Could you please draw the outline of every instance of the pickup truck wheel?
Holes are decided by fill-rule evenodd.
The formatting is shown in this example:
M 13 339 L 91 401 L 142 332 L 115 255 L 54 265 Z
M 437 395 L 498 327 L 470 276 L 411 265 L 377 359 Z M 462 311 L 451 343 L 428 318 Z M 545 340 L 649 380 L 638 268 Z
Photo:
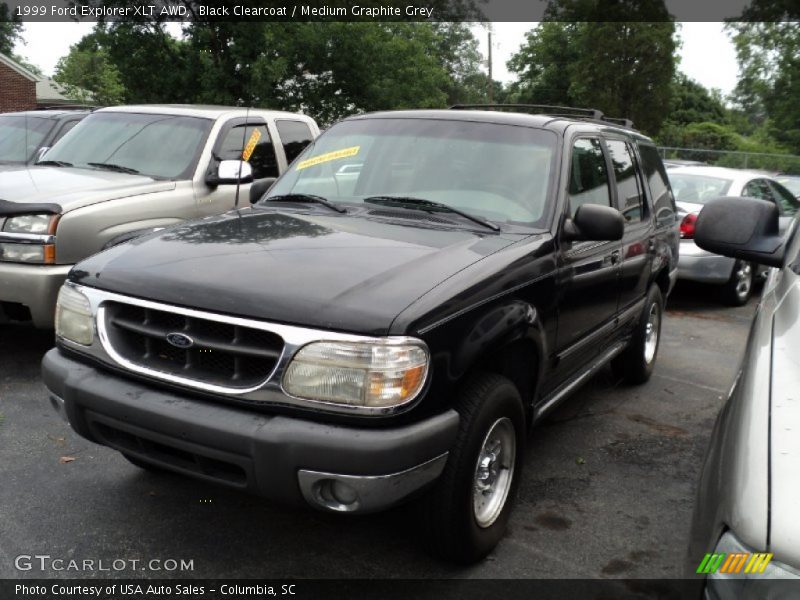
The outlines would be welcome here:
M 663 299 L 660 288 L 653 283 L 648 293 L 643 311 L 627 348 L 612 361 L 612 367 L 617 374 L 621 375 L 626 382 L 632 384 L 642 384 L 648 381 L 652 373 L 657 357 L 663 313 Z
M 752 293 L 754 273 L 753 267 L 751 263 L 740 260 L 736 260 L 729 280 L 722 288 L 722 298 L 725 303 L 732 306 L 741 306 L 747 303 Z
M 464 388 L 456 408 L 461 418 L 458 436 L 451 450 L 443 473 L 429 496 L 423 499 L 425 531 L 429 548 L 433 553 L 445 559 L 461 563 L 472 563 L 486 556 L 498 543 L 505 532 L 519 480 L 519 475 L 524 456 L 525 425 L 522 401 L 515 385 L 505 377 L 489 373 L 483 373 L 472 378 Z

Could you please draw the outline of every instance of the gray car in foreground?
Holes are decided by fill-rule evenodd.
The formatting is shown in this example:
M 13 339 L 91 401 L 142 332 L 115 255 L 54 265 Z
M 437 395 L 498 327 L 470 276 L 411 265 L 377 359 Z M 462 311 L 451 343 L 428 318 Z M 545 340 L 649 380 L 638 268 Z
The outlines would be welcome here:
M 700 481 L 694 518 L 689 561 L 690 572 L 706 576 L 705 597 L 712 599 L 745 598 L 796 598 L 800 592 L 800 445 L 800 237 L 797 217 L 783 234 L 779 229 L 779 211 L 773 203 L 747 198 L 721 198 L 707 203 L 697 219 L 695 237 L 698 246 L 712 253 L 772 267 L 752 327 L 740 369 L 715 426 Z M 778 582 L 774 579 L 795 579 L 790 582 Z
M 800 207 L 800 202 L 783 186 L 774 179 L 760 172 L 710 166 L 686 166 L 667 170 L 673 188 L 679 213 L 681 243 L 678 270 L 678 279 L 719 285 L 722 299 L 725 303 L 737 306 L 745 304 L 751 296 L 755 275 L 760 272 L 751 262 L 712 253 L 697 246 L 694 239 L 696 222 L 701 209 L 709 200 L 720 197 L 750 197 L 765 200 L 774 204 L 779 210 L 781 230 L 785 230 Z

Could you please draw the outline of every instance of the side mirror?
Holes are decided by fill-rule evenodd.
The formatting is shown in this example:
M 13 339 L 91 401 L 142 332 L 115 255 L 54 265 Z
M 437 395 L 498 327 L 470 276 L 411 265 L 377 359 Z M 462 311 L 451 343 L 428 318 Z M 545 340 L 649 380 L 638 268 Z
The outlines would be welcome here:
M 562 237 L 566 241 L 614 241 L 622 239 L 624 232 L 624 218 L 619 210 L 612 207 L 593 204 L 584 204 L 577 208 L 574 218 L 565 220 Z
M 251 204 L 255 204 L 272 186 L 277 180 L 276 176 L 257 180 L 251 185 L 249 194 Z
M 50 147 L 44 146 L 39 149 L 36 153 L 34 159 L 34 164 L 42 160 L 47 151 L 51 148 Z
M 779 212 L 777 206 L 770 202 L 752 198 L 734 197 L 721 197 L 709 201 L 700 212 L 695 225 L 694 241 L 701 248 L 713 253 L 754 262 L 763 265 L 778 267 L 783 266 L 785 252 L 784 241 L 779 231 Z
M 251 165 L 248 162 L 239 160 L 224 160 L 219 163 L 216 174 L 210 174 L 206 179 L 206 183 L 210 185 L 223 185 L 230 184 L 249 183 L 253 181 L 253 174 Z

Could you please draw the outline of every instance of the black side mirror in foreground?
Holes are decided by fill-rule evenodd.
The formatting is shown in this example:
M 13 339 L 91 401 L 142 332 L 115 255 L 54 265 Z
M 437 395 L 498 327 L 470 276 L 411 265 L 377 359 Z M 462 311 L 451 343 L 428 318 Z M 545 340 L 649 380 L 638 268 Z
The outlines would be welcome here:
M 700 212 L 696 222 L 694 240 L 699 247 L 713 253 L 749 261 L 768 266 L 783 267 L 785 252 L 784 241 L 779 231 L 779 214 L 777 206 L 770 202 L 752 198 L 734 197 L 720 197 L 709 201 Z
M 624 229 L 624 219 L 620 211 L 612 207 L 593 204 L 585 204 L 578 207 L 573 218 L 565 220 L 562 238 L 567 241 L 614 241 L 619 240 L 623 237 Z

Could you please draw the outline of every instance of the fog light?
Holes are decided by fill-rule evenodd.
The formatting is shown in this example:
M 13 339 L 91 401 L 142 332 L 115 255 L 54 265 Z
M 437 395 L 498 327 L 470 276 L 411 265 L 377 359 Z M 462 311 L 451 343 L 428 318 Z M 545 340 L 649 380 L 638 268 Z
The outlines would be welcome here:
M 340 512 L 348 512 L 356 510 L 359 505 L 357 491 L 351 486 L 341 481 L 332 479 L 323 479 L 315 483 L 316 499 L 319 504 L 328 509 Z

